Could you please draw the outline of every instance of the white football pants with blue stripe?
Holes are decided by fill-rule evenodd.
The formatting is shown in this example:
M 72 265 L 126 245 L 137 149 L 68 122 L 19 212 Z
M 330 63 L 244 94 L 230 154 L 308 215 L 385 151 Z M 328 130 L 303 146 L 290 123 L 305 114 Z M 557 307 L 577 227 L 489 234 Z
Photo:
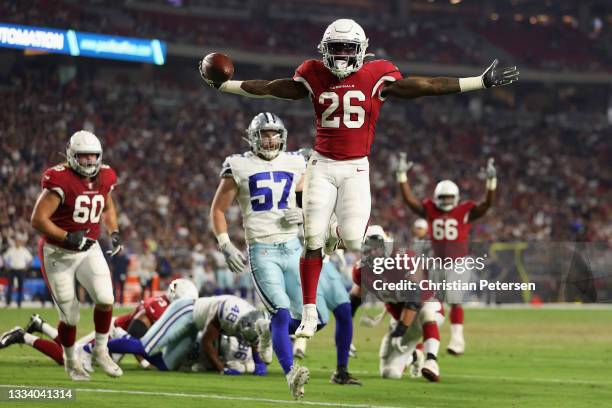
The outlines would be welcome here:
M 249 255 L 251 267 L 256 289 L 262 301 L 270 313 L 274 313 L 280 309 L 288 309 L 293 318 L 301 319 L 302 305 L 302 296 L 299 269 L 299 261 L 302 251 L 300 240 L 296 237 L 284 243 L 274 244 L 255 243 L 249 246 Z M 317 292 L 317 308 L 319 312 L 320 323 L 325 324 L 329 321 L 329 315 L 338 305 L 349 302 L 348 293 L 342 282 L 341 276 L 332 263 L 326 262 L 324 264 Z
M 194 321 L 193 312 L 195 300 L 191 299 L 178 299 L 170 304 L 158 321 L 153 324 L 141 340 L 141 342 L 147 354 L 151 356 L 161 352 L 163 360 L 168 370 L 177 370 L 189 352 L 190 346 L 196 339 L 198 331 Z

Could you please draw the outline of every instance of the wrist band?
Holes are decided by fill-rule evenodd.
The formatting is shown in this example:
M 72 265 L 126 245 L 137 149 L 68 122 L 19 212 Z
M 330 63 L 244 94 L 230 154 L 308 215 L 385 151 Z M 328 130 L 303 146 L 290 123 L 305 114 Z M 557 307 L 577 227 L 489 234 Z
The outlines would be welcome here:
M 496 190 L 497 184 L 497 180 L 495 176 L 494 178 L 486 179 L 486 186 L 487 190 Z
M 219 234 L 217 237 L 216 236 L 219 246 L 221 247 L 230 242 L 230 240 L 229 236 L 227 232 Z
M 482 89 L 484 88 L 484 84 L 481 76 L 477 77 L 473 77 L 459 78 L 460 92 L 464 92 Z
M 237 94 L 246 96 L 250 96 L 250 94 L 245 91 L 241 88 L 242 81 L 230 80 L 224 82 L 220 85 L 218 89 L 223 92 Z
M 396 173 L 396 178 L 398 183 L 403 183 L 408 181 L 407 173 L 405 172 L 401 172 L 403 173 Z

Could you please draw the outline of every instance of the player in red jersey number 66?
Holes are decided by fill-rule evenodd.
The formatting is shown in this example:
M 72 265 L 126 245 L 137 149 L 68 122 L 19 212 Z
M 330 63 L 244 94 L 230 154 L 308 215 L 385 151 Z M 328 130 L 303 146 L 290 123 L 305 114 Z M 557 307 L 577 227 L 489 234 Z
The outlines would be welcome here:
M 359 251 L 369 218 L 371 206 L 368 159 L 380 110 L 386 98 L 411 99 L 424 96 L 452 94 L 510 84 L 518 79 L 517 67 L 499 67 L 496 59 L 480 76 L 464 78 L 402 76 L 397 67 L 386 60 L 365 61 L 368 40 L 363 29 L 352 19 L 339 19 L 328 26 L 318 47 L 323 56 L 322 60 L 307 59 L 296 70 L 292 79 L 231 81 L 215 83 L 206 77 L 206 71 L 200 62 L 200 69 L 204 80 L 219 91 L 257 98 L 277 98 L 289 100 L 311 98 L 316 118 L 316 134 L 314 152 L 311 156 L 305 174 L 303 196 L 305 239 L 305 251 L 300 264 L 303 300 L 302 322 L 295 334 L 299 337 L 312 337 L 317 327 L 316 291 L 322 264 L 322 248 L 331 253 L 340 238 L 348 250 Z M 335 212 L 339 228 L 330 229 L 330 218 Z
M 396 169 L 396 177 L 404 200 L 407 205 L 415 214 L 426 219 L 428 223 L 433 252 L 436 258 L 457 260 L 469 256 L 469 234 L 473 222 L 484 216 L 494 202 L 497 183 L 497 174 L 493 157 L 488 160 L 486 170 L 486 197 L 480 204 L 470 200 L 459 201 L 459 188 L 452 180 L 441 180 L 435 187 L 433 200 L 428 198 L 421 201 L 414 195 L 408 179 L 408 173 L 414 164 L 407 161 L 405 153 L 400 153 Z M 464 313 L 462 306 L 465 295 L 464 291 L 459 289 L 450 289 L 437 294 L 439 298 L 444 300 L 451 305 L 450 315 L 451 335 L 447 350 L 451 355 L 462 355 L 465 350 L 465 342 L 463 333 Z M 470 280 L 471 268 L 444 268 L 429 270 L 429 279 L 438 282 L 444 281 L 466 283 Z
M 111 360 L 106 346 L 111 322 L 114 299 L 110 272 L 98 241 L 101 219 L 111 235 L 112 249 L 108 252 L 112 257 L 122 250 L 115 207 L 111 194 L 117 180 L 115 172 L 108 166 L 102 164 L 102 148 L 97 136 L 87 131 L 81 130 L 72 135 L 66 150 L 67 162 L 50 168 L 44 172 L 41 182 L 42 191 L 35 205 L 31 219 L 32 226 L 40 232 L 39 251 L 43 274 L 59 314 L 58 336 L 65 352 L 65 369 L 72 380 L 78 381 L 89 380 L 89 375 L 75 355 L 76 326 L 79 320 L 79 302 L 75 295 L 75 278 L 85 288 L 96 305 L 94 311 L 96 349 L 94 357 L 95 361 L 109 376 L 118 377 L 122 375 L 122 369 Z

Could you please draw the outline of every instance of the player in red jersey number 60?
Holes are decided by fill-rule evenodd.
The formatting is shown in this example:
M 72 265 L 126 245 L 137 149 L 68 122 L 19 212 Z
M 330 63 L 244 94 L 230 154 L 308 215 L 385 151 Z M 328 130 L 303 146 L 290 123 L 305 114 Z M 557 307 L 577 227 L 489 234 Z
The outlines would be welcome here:
M 273 98 L 296 100 L 310 97 L 316 115 L 316 134 L 314 152 L 311 156 L 304 177 L 303 203 L 305 238 L 305 252 L 300 264 L 303 300 L 302 322 L 295 334 L 299 337 L 311 337 L 317 328 L 316 291 L 322 264 L 322 249 L 330 253 L 341 238 L 348 250 L 360 251 L 371 208 L 368 159 L 380 110 L 387 97 L 410 99 L 424 96 L 452 94 L 510 84 L 518 79 L 517 67 L 499 67 L 496 59 L 480 76 L 464 78 L 402 76 L 397 67 L 387 60 L 366 61 L 368 40 L 362 27 L 351 19 L 340 19 L 332 23 L 326 30 L 318 48 L 323 56 L 322 60 L 307 59 L 295 71 L 293 78 L 270 80 L 227 81 L 216 84 L 206 77 L 206 70 L 200 69 L 204 80 L 219 91 L 257 98 Z M 335 212 L 339 228 L 330 229 L 330 218 Z
M 77 381 L 89 380 L 89 375 L 75 355 L 76 326 L 79 320 L 79 302 L 75 295 L 75 278 L 87 291 L 95 303 L 94 316 L 96 348 L 94 358 L 97 363 L 109 376 L 118 377 L 122 375 L 122 370 L 110 357 L 106 346 L 111 322 L 114 299 L 110 272 L 100 246 L 97 241 L 100 230 L 100 220 L 104 221 L 106 228 L 110 232 L 112 245 L 109 255 L 114 256 L 122 250 L 115 207 L 111 194 L 117 180 L 115 172 L 108 166 L 102 164 L 102 148 L 99 140 L 93 133 L 81 130 L 71 136 L 66 152 L 67 162 L 47 169 L 42 176 L 42 191 L 35 205 L 31 219 L 32 226 L 40 232 L 39 251 L 43 274 L 59 314 L 58 336 L 65 352 L 65 368 L 71 379 Z

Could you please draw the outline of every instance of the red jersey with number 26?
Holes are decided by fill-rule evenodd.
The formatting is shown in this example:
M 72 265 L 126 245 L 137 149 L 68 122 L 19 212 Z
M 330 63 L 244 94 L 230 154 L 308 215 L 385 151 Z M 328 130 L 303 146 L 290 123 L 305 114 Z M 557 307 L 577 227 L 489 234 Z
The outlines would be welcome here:
M 367 62 L 357 71 L 343 79 L 339 79 L 319 60 L 307 60 L 296 69 L 293 79 L 304 84 L 309 91 L 315 112 L 317 129 L 314 149 L 322 155 L 335 160 L 346 160 L 364 157 L 369 155 L 375 132 L 375 128 L 379 113 L 384 101 L 380 94 L 384 84 L 401 79 L 401 74 L 396 66 L 385 60 L 376 60 Z
M 55 192 L 61 197 L 61 203 L 50 219 L 59 227 L 69 232 L 84 230 L 88 230 L 87 237 L 97 240 L 99 235 L 101 217 L 105 206 L 107 194 L 114 189 L 117 179 L 114 170 L 106 165 L 102 165 L 98 174 L 90 183 L 85 180 L 67 166 L 62 164 L 46 169 L 41 180 L 41 187 Z M 44 238 L 51 244 L 63 247 L 63 243 Z
M 432 243 L 433 252 L 436 257 L 446 258 L 444 257 L 457 258 L 467 256 L 469 251 L 468 243 L 471 226 L 469 222 L 469 216 L 470 212 L 477 204 L 473 201 L 464 201 L 451 210 L 447 212 L 440 210 L 431 199 L 424 199 L 423 204 L 429 226 L 429 232 Z

